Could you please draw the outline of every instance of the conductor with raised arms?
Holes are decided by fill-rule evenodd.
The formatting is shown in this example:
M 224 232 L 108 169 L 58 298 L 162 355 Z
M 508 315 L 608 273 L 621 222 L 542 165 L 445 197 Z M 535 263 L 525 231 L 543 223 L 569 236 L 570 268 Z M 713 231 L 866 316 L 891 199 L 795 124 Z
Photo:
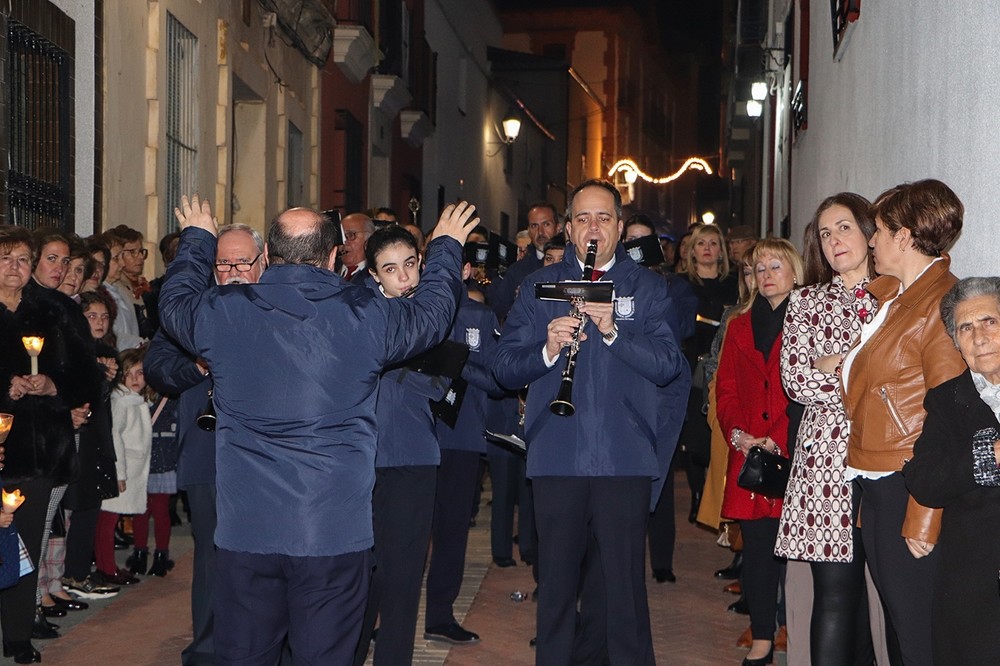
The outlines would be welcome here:
M 539 584 L 536 663 L 548 666 L 571 664 L 582 567 L 585 555 L 603 570 L 601 593 L 592 594 L 605 609 L 609 661 L 616 664 L 650 664 L 654 662 L 644 576 L 646 525 L 650 508 L 651 480 L 659 476 L 656 451 L 658 386 L 665 386 L 687 367 L 670 327 L 674 307 L 657 275 L 637 265 L 618 244 L 622 229 L 620 194 L 610 182 L 595 179 L 581 184 L 570 193 L 564 261 L 535 272 L 524 281 L 503 329 L 493 369 L 499 381 L 507 387 L 529 386 L 525 420 L 525 436 L 528 446 L 527 474 L 533 481 L 538 537 Z M 590 241 L 597 241 L 594 269 L 588 279 L 613 282 L 613 302 L 576 302 L 570 317 L 570 303 L 536 299 L 536 284 L 581 280 Z M 564 380 L 565 354 L 575 347 L 571 414 L 561 415 L 549 407 Z M 587 606 L 589 590 L 583 590 L 580 605 Z M 577 336 L 581 318 L 584 328 Z
M 209 204 L 194 197 L 183 200 L 176 214 L 182 228 L 177 257 L 169 267 L 160 300 L 161 322 L 166 332 L 191 353 L 206 360 L 213 377 L 217 427 L 218 524 L 215 539 L 218 550 L 215 607 L 215 643 L 217 664 L 275 664 L 287 635 L 295 663 L 349 664 L 359 635 L 369 582 L 373 536 L 371 508 L 376 440 L 374 413 L 379 375 L 386 364 L 400 362 L 441 342 L 450 326 L 461 294 L 462 246 L 475 223 L 474 207 L 465 203 L 446 207 L 427 249 L 426 268 L 415 294 L 410 299 L 385 299 L 351 285 L 334 273 L 338 228 L 316 211 L 296 207 L 275 217 L 268 230 L 265 253 L 269 267 L 258 284 L 214 286 L 210 269 L 216 253 L 216 225 Z M 244 331 L 237 343 L 231 331 Z

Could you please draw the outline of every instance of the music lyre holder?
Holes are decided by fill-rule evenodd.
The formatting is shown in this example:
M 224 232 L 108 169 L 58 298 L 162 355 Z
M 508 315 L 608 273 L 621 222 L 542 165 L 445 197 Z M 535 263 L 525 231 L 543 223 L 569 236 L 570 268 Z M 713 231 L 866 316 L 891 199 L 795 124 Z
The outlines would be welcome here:
M 613 282 L 605 281 L 594 282 L 586 281 L 563 281 L 554 283 L 535 283 L 535 295 L 537 299 L 549 301 L 612 303 L 614 288 Z

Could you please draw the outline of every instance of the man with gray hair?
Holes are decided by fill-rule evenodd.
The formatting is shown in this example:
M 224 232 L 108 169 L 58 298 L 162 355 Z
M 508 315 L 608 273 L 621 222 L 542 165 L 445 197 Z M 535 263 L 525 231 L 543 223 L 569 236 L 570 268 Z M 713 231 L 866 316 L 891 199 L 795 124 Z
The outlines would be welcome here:
M 340 257 L 342 265 L 340 274 L 344 279 L 360 284 L 368 275 L 364 249 L 367 240 L 375 230 L 373 220 L 363 213 L 353 213 L 344 217 L 341 223 L 344 233 L 344 242 L 340 253 Z
M 177 434 L 180 447 L 177 472 L 178 488 L 187 493 L 190 510 L 190 523 L 194 546 L 191 600 L 193 640 L 181 653 L 181 666 L 197 666 L 215 663 L 213 640 L 213 605 L 215 573 L 216 488 L 215 433 L 198 427 L 196 422 L 211 398 L 212 380 L 204 363 L 184 350 L 162 330 L 158 330 L 151 343 L 144 362 L 144 371 L 147 381 L 160 393 L 179 396 Z M 215 280 L 219 285 L 256 284 L 265 268 L 263 255 L 264 243 L 259 233 L 248 225 L 236 223 L 220 227 L 214 265 Z M 233 330 L 233 342 L 239 344 L 242 328 Z

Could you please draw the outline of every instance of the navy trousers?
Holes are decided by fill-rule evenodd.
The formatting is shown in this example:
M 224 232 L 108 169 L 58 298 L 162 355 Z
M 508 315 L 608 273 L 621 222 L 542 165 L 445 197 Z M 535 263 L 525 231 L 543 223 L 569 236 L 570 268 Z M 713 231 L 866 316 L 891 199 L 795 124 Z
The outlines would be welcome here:
M 191 531 L 194 543 L 191 601 L 193 640 L 181 653 L 181 666 L 206 666 L 214 663 L 213 626 L 213 595 L 216 566 L 216 553 L 214 539 L 217 521 L 216 510 L 216 484 L 199 484 L 186 487 L 190 512 Z
M 369 550 L 330 556 L 309 557 L 235 552 L 219 548 L 217 552 L 217 571 L 214 602 L 215 622 L 214 644 L 217 664 L 224 666 L 272 666 L 278 662 L 286 635 L 295 666 L 323 666 L 351 663 L 358 643 L 371 574 L 372 556 Z
M 577 622 L 577 601 L 579 596 L 582 626 L 592 625 L 595 617 L 605 617 L 608 655 L 612 664 L 646 665 L 654 663 L 645 580 L 645 538 L 652 481 L 647 477 L 534 477 L 533 484 L 538 541 L 539 585 L 536 664 L 548 666 L 566 666 L 572 663 Z M 594 591 L 591 585 L 600 585 L 604 597 Z M 587 610 L 594 603 L 603 605 L 603 609 Z M 583 576 L 586 555 L 588 574 Z
M 514 510 L 517 505 L 517 527 L 519 555 L 523 562 L 534 563 L 534 519 L 525 476 L 525 458 L 518 455 L 499 450 L 498 446 L 490 444 L 487 455 L 489 463 L 492 488 L 491 523 L 491 547 L 492 557 L 496 559 L 511 558 L 513 552 Z
M 467 541 L 478 476 L 480 454 L 472 451 L 442 449 L 440 466 L 438 470 L 432 529 L 432 542 L 431 559 L 427 577 L 425 627 L 429 629 L 455 622 L 453 606 L 460 590 L 464 572 Z
M 374 653 L 374 665 L 409 664 L 412 660 L 422 580 L 430 536 L 437 474 L 436 465 L 377 468 L 373 495 L 374 555 L 375 567 L 372 577 L 362 631 L 354 661 L 357 666 L 364 665 L 377 617 L 380 623 Z

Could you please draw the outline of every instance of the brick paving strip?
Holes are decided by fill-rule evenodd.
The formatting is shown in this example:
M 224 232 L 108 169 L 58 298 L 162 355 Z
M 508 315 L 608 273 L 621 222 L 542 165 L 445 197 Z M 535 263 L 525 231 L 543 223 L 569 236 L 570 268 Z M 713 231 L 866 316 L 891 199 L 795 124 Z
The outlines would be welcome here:
M 62 627 L 63 637 L 52 641 L 35 641 L 47 665 L 98 666 L 115 663 L 137 666 L 155 666 L 178 663 L 180 653 L 190 640 L 191 541 L 186 524 L 173 530 L 171 548 L 177 566 L 165 579 L 143 578 L 143 582 L 110 600 L 91 602 L 91 609 L 53 620 Z M 713 666 L 739 663 L 746 651 L 734 647 L 737 635 L 748 626 L 748 618 L 724 611 L 735 597 L 722 593 L 723 582 L 714 579 L 711 572 L 729 563 L 730 552 L 715 545 L 713 535 L 686 522 L 688 500 L 683 476 L 677 478 L 677 541 L 674 570 L 679 582 L 656 584 L 648 574 L 647 583 L 656 663 L 673 666 Z M 466 572 L 455 610 L 460 623 L 483 638 L 478 645 L 453 647 L 423 640 L 423 602 L 418 623 L 413 664 L 461 666 L 482 664 L 533 665 L 534 651 L 527 643 L 534 634 L 536 604 L 529 600 L 514 602 L 510 595 L 517 590 L 529 596 L 534 587 L 530 567 L 523 565 L 502 569 L 492 565 L 489 538 L 488 484 L 475 527 L 470 532 Z M 784 654 L 776 655 L 776 664 L 784 666 Z M 119 565 L 129 552 L 118 551 Z M 0 664 L 13 664 L 13 659 L 1 659 Z

